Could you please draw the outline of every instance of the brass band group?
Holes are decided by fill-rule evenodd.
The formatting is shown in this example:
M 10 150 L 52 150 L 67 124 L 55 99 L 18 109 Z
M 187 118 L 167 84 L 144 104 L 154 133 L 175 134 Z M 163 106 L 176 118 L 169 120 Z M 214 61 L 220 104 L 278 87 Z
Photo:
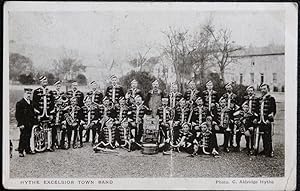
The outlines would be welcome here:
M 245 96 L 239 97 L 235 94 L 231 83 L 225 84 L 226 94 L 220 95 L 214 90 L 213 81 L 208 81 L 202 91 L 198 90 L 194 81 L 189 81 L 187 91 L 182 93 L 178 91 L 177 83 L 172 83 L 169 92 L 160 89 L 159 83 L 156 79 L 152 84 L 152 89 L 144 96 L 138 86 L 138 82 L 133 79 L 130 87 L 125 93 L 122 86 L 118 85 L 118 77 L 114 75 L 110 77 L 111 83 L 102 94 L 98 89 L 97 81 L 90 82 L 91 90 L 85 94 L 79 90 L 77 82 L 73 82 L 70 90 L 66 92 L 61 91 L 62 81 L 57 81 L 53 90 L 48 89 L 48 82 L 45 76 L 40 77 L 41 87 L 36 89 L 24 88 L 24 97 L 16 105 L 16 118 L 20 132 L 20 138 L 18 150 L 20 157 L 24 157 L 24 152 L 31 155 L 36 152 L 49 151 L 53 152 L 57 149 L 74 149 L 83 147 L 84 143 L 93 148 L 93 152 L 101 153 L 102 152 L 113 151 L 117 148 L 125 149 L 129 151 L 140 150 L 145 154 L 153 154 L 161 152 L 165 155 L 169 155 L 173 152 L 184 152 L 193 157 L 200 154 L 210 155 L 218 157 L 222 147 L 223 152 L 241 152 L 241 139 L 245 138 L 247 154 L 252 155 L 262 154 L 268 157 L 274 157 L 272 138 L 273 132 L 272 127 L 276 110 L 276 103 L 274 97 L 270 95 L 268 84 L 260 84 L 261 96 L 256 96 L 254 87 L 250 86 L 246 88 Z M 224 137 L 223 142 L 218 144 L 217 133 Z M 263 142 L 260 154 L 259 147 L 260 137 Z

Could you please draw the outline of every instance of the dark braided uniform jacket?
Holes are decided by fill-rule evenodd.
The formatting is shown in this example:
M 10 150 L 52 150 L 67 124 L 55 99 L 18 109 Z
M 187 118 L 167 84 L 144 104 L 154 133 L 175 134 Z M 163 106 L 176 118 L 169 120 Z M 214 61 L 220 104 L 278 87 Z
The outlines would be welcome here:
M 190 109 L 187 107 L 183 107 L 182 109 L 179 105 L 175 110 L 175 114 L 174 121 L 179 121 L 181 123 L 183 122 L 187 122 L 188 118 L 190 114 Z
M 73 116 L 74 122 L 77 122 L 79 124 L 82 114 L 81 111 L 82 113 L 82 111 L 80 107 L 76 105 L 77 106 L 73 106 L 69 105 L 70 106 L 65 107 L 63 111 L 65 113 L 63 114 L 68 113 L 72 116 L 71 111 L 72 113 L 72 107 L 74 112 Z M 65 116 L 64 119 L 66 120 Z M 68 126 L 68 123 L 67 124 Z
M 268 115 L 272 113 L 274 117 L 276 113 L 276 105 L 275 98 L 270 95 L 267 95 L 265 98 L 261 97 L 259 99 L 259 103 L 260 107 L 259 116 L 260 116 L 259 118 L 261 122 L 266 123 L 263 121 L 269 120 L 271 122 L 275 121 L 274 120 L 274 118 L 270 118 Z M 263 102 L 263 108 L 261 108 L 262 104 Z
M 111 101 L 114 103 L 118 101 L 116 100 L 119 100 L 120 97 L 124 97 L 125 95 L 124 96 L 124 92 L 123 88 L 119 85 L 116 85 L 115 88 L 115 97 L 113 101 L 113 86 L 111 85 L 107 87 L 105 94 L 105 96 L 107 96 L 110 100 Z
M 81 91 L 77 90 L 76 91 L 75 93 L 73 90 L 69 90 L 66 94 L 68 99 L 70 100 L 74 95 L 77 99 L 77 105 L 80 107 L 82 107 L 84 104 L 83 105 L 84 95 Z
M 226 107 L 230 108 L 232 113 L 233 112 L 238 108 L 238 98 L 236 94 L 232 93 L 231 94 L 225 93 L 225 95 L 224 93 L 220 99 L 225 99 L 226 101 Z M 231 105 L 228 105 L 229 104 Z
M 123 127 L 120 125 L 119 125 L 116 130 L 117 132 L 117 136 L 118 134 L 117 140 L 119 144 L 123 144 L 126 142 L 124 141 L 129 141 L 130 137 L 130 128 L 129 126 L 125 127 Z
M 137 88 L 135 89 L 131 88 L 127 90 L 127 94 L 128 94 L 130 95 L 127 101 L 127 102 L 129 105 L 134 103 L 134 99 L 136 95 L 140 95 L 142 98 L 143 100 L 144 98 L 143 94 L 141 90 Z
M 102 104 L 103 96 L 103 94 L 99 91 L 95 90 L 97 91 L 90 91 L 86 94 L 89 96 L 90 96 L 92 102 L 99 104 Z
M 250 113 L 254 113 L 258 115 L 259 115 L 259 98 L 254 95 L 252 96 L 247 95 L 245 96 L 244 96 L 243 100 L 243 104 L 244 102 L 248 102 L 247 103 L 249 107 L 249 111 Z
M 116 121 L 120 122 L 124 119 L 128 117 L 128 115 L 129 107 L 126 105 L 120 106 L 122 105 L 117 104 L 119 105 L 115 105 L 115 117 Z
M 102 104 L 102 106 L 101 104 L 98 108 L 99 112 L 99 116 L 100 120 L 104 117 L 105 114 L 106 116 L 111 118 L 115 118 L 115 111 L 112 106 L 106 106 Z M 105 113 L 106 111 L 106 115 Z
M 151 113 L 151 111 L 147 106 L 143 105 L 141 105 L 139 111 L 138 116 L 137 116 L 137 105 L 132 105 L 131 107 L 130 105 L 128 112 L 128 116 L 131 121 L 135 122 L 137 121 L 137 117 L 138 117 L 141 119 L 141 121 L 139 122 L 143 123 L 143 119 L 144 115 L 147 115 Z
M 186 148 L 191 146 L 192 144 L 193 136 L 192 132 L 188 131 L 183 131 L 185 130 L 181 129 L 179 131 L 179 137 L 178 137 L 176 141 L 175 139 L 175 145 L 177 145 L 183 140 L 184 145 L 180 147 Z
M 201 92 L 196 89 L 193 90 L 189 89 L 185 92 L 184 97 L 186 100 L 187 101 L 191 101 L 195 102 L 195 100 L 199 97 L 201 97 Z M 191 98 L 192 93 L 193 93 L 193 97 Z
M 55 107 L 55 113 L 52 120 L 52 124 L 55 125 L 61 125 L 61 123 L 64 119 L 64 109 L 62 108 Z
M 94 105 L 93 105 L 89 107 L 85 105 L 81 108 L 82 110 L 81 115 L 82 113 L 81 120 L 86 124 L 94 122 L 92 123 L 96 124 L 97 123 L 100 117 L 100 113 L 98 107 Z M 88 114 L 90 112 L 90 120 L 89 122 L 88 116 L 89 114 Z
M 248 127 L 254 127 L 254 120 L 258 118 L 258 115 L 243 111 L 244 110 L 240 110 L 234 113 L 234 121 L 237 126 L 237 130 L 241 132 L 242 133 L 243 133 L 250 128 Z
M 65 92 L 63 91 L 59 91 L 56 89 L 54 90 L 52 90 L 52 94 L 53 94 L 55 100 L 59 99 L 60 97 L 65 95 Z
M 192 122 L 199 126 L 201 124 L 204 122 L 205 122 L 206 118 L 208 114 L 208 108 L 204 106 L 197 106 L 197 105 L 193 107 Z
M 54 108 L 55 101 L 54 98 L 52 91 L 50 91 L 47 87 L 45 92 L 45 95 L 43 89 L 45 89 L 41 87 L 34 90 L 33 95 L 33 99 L 32 101 L 35 113 L 39 116 L 40 116 L 43 114 L 44 104 L 44 96 L 46 96 L 46 102 L 47 100 L 46 108 L 48 117 L 49 115 L 53 115 L 55 111 Z
M 218 125 L 221 129 L 219 130 L 224 130 L 228 128 L 233 121 L 232 122 L 232 118 L 230 110 L 225 106 L 224 108 L 218 107 L 216 111 L 217 114 L 214 120 L 215 121 L 216 121 Z
M 104 136 L 103 142 L 105 143 L 109 143 L 113 145 L 113 147 L 116 141 L 116 127 L 113 125 L 112 127 L 104 126 L 103 129 L 103 138 Z
M 169 107 L 174 108 L 176 108 L 180 100 L 183 96 L 180 92 L 171 92 L 168 97 L 169 99 Z
M 203 100 L 204 106 L 208 108 L 208 110 L 212 110 L 212 108 L 209 108 L 209 92 L 208 90 L 204 90 L 203 93 L 203 98 L 202 96 Z M 216 104 L 218 101 L 218 96 L 216 91 L 214 90 L 212 90 L 211 95 L 211 102 L 212 104 Z

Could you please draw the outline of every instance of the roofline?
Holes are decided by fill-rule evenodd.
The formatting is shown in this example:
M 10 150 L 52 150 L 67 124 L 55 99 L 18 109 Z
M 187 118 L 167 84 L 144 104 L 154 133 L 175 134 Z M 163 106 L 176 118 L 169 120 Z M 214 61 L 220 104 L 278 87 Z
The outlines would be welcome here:
M 261 56 L 276 56 L 285 55 L 285 52 L 280 52 L 278 53 L 274 53 L 260 54 L 251 54 L 241 55 L 231 56 L 229 57 L 238 58 L 248 57 Z

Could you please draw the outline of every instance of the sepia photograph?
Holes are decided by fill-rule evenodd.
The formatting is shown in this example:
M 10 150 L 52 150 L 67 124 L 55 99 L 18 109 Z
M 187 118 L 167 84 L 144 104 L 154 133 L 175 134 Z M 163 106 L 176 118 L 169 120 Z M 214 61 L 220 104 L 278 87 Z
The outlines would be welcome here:
M 176 3 L 82 2 L 47 2 L 9 2 L 4 5 L 4 64 L 3 137 L 3 177 L 5 188 L 116 189 L 243 189 L 294 190 L 296 185 L 296 171 L 297 39 L 297 21 L 298 7 L 291 3 Z

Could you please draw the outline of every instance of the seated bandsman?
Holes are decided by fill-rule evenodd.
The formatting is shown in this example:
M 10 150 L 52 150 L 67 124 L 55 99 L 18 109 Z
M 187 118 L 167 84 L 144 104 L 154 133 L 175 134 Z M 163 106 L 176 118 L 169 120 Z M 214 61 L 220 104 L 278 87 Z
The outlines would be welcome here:
M 259 97 L 256 96 L 254 91 L 254 87 L 252 86 L 248 86 L 246 90 L 247 94 L 242 100 L 243 100 L 242 103 L 248 102 L 247 103 L 249 107 L 249 113 L 255 114 L 258 115 L 259 113 Z
M 225 152 L 229 152 L 230 151 L 228 147 L 229 147 L 230 137 L 232 134 L 233 129 L 230 128 L 233 126 L 229 125 L 233 122 L 230 110 L 227 106 L 226 108 L 226 100 L 224 99 L 220 99 L 219 101 L 219 105 L 217 108 L 216 113 L 216 117 L 219 128 L 220 126 L 220 131 L 224 133 L 224 140 L 223 147 Z
M 71 104 L 65 108 L 64 109 L 64 122 L 66 126 L 66 132 L 68 141 L 68 145 L 65 149 L 69 149 L 71 145 L 72 132 L 73 134 L 73 143 L 72 145 L 74 149 L 78 147 L 77 146 L 76 142 L 78 141 L 78 137 L 79 137 L 80 141 L 80 146 L 82 146 L 82 137 L 81 135 L 81 139 L 79 134 L 78 136 L 78 129 L 80 131 L 82 136 L 82 130 L 83 129 L 79 129 L 80 124 L 80 116 L 82 116 L 81 112 L 81 108 L 77 105 L 77 99 L 76 97 L 72 97 L 70 100 Z M 65 140 L 65 133 L 63 132 L 62 136 L 62 140 Z
M 215 113 L 216 110 L 215 110 L 218 106 L 217 107 L 218 97 L 217 93 L 214 89 L 213 91 L 213 83 L 210 79 L 206 84 L 206 90 L 203 91 L 203 96 L 204 106 L 207 107 L 209 112 L 211 112 L 211 115 L 213 116 L 217 115 Z
M 193 142 L 193 152 L 191 155 L 192 157 L 196 155 L 200 152 L 202 151 L 203 154 L 207 154 L 207 155 L 211 154 L 215 157 L 217 157 L 219 154 L 217 150 L 218 150 L 218 147 L 216 135 L 216 131 L 218 128 L 217 123 L 214 121 L 213 120 L 211 116 L 207 116 L 206 119 L 206 121 L 201 124 L 200 127 L 195 127 L 200 130 L 195 134 L 194 133 Z M 200 151 L 199 149 L 200 147 Z
M 189 104 L 190 106 L 191 107 L 194 103 L 197 98 L 201 96 L 200 91 L 197 90 L 195 82 L 192 80 L 191 79 L 188 83 L 188 90 L 185 92 L 184 97 Z
M 206 118 L 209 113 L 207 108 L 203 105 L 203 101 L 201 97 L 198 97 L 195 101 L 195 106 L 193 107 L 192 120 L 191 118 L 192 126 L 192 130 L 193 134 L 195 131 L 195 127 L 199 127 L 204 121 L 205 123 Z
M 171 85 L 170 90 L 169 97 L 168 95 L 169 101 L 169 107 L 170 107 L 175 110 L 175 109 L 178 104 L 180 100 L 183 96 L 178 90 L 178 86 L 177 83 L 173 82 Z
M 131 81 L 131 85 L 130 89 L 128 89 L 126 94 L 125 97 L 126 100 L 128 105 L 132 105 L 134 103 L 134 99 L 136 95 L 140 95 L 143 99 L 143 95 L 142 92 L 138 87 L 138 81 L 134 79 Z
M 99 128 L 97 129 L 98 137 L 98 143 L 100 143 L 103 138 L 103 132 L 102 132 L 104 125 L 105 127 L 105 122 L 110 118 L 115 118 L 115 111 L 109 98 L 108 97 L 104 97 L 103 100 L 103 104 L 98 107 L 99 111 Z
M 67 93 L 66 93 L 69 100 L 70 100 L 74 97 L 78 98 L 77 99 L 77 104 L 80 108 L 81 107 L 85 104 L 83 104 L 84 94 L 79 90 L 78 89 L 78 84 L 76 81 L 72 82 L 71 89 L 72 90 L 67 91 Z
M 86 96 L 84 100 L 84 106 L 80 109 L 82 109 L 81 115 L 82 113 L 80 125 L 86 130 L 86 136 L 85 134 L 86 140 L 86 142 L 89 142 L 90 135 L 90 129 L 92 132 L 92 145 L 94 146 L 95 143 L 96 133 L 98 126 L 98 122 L 100 114 L 97 105 L 93 104 L 91 96 Z
M 120 97 L 119 100 L 118 104 L 116 104 L 114 108 L 115 112 L 115 123 L 118 127 L 120 125 L 122 120 L 128 117 L 128 111 L 129 107 L 126 105 L 126 101 L 124 97 Z
M 182 124 L 188 122 L 190 115 L 190 110 L 189 108 L 187 103 L 186 105 L 186 101 L 183 97 L 179 102 L 179 105 L 176 107 L 175 112 L 174 123 L 172 135 L 173 144 L 175 144 L 175 142 L 174 141 L 178 139 L 180 129 L 182 128 Z
M 236 139 L 237 147 L 237 151 L 240 151 L 240 143 L 242 135 L 245 135 L 246 143 L 246 147 L 248 154 L 253 154 L 254 138 L 254 129 L 255 121 L 257 121 L 257 117 L 259 116 L 249 112 L 249 107 L 247 102 L 246 102 L 242 105 L 242 109 L 237 111 L 233 114 L 235 127 Z
M 97 91 L 98 86 L 96 82 L 97 81 L 93 81 L 91 82 L 90 83 L 91 91 L 88 92 L 87 95 L 90 96 L 92 104 L 93 103 L 95 103 L 99 105 L 102 104 L 103 96 L 102 91 L 101 93 L 98 89 Z
M 101 148 L 114 149 L 116 148 L 116 142 L 117 144 L 116 135 L 116 128 L 114 124 L 113 118 L 108 118 L 103 128 L 103 140 L 102 140 L 93 148 L 95 152 L 101 151 Z
M 193 137 L 193 135 L 190 129 L 191 124 L 185 122 L 182 124 L 182 128 L 179 130 L 179 134 L 177 138 L 177 139 L 174 140 L 174 144 L 172 146 L 175 150 L 175 151 L 179 152 L 183 151 L 189 153 L 191 153 L 193 149 L 192 141 Z
M 117 139 L 116 147 L 120 146 L 120 147 L 129 151 L 130 151 L 131 143 L 131 134 L 129 125 L 128 118 L 124 118 L 116 127 L 116 141 Z
M 117 102 L 120 97 L 124 97 L 125 96 L 124 92 L 123 87 L 117 84 L 118 79 L 116 75 L 113 75 L 110 77 L 111 85 L 108 86 L 106 90 L 105 95 L 112 103 L 113 105 Z
M 170 154 L 170 144 L 171 138 L 170 127 L 171 113 L 171 109 L 172 108 L 168 107 L 168 98 L 162 98 L 162 105 L 157 109 L 157 113 L 156 113 L 159 118 L 159 132 L 160 136 L 159 145 L 160 149 L 164 152 L 162 153 L 166 155 Z
M 131 106 L 129 108 L 128 114 L 130 125 L 132 137 L 133 144 L 132 145 L 131 144 L 132 148 L 131 150 L 140 149 L 141 147 L 141 140 L 143 133 L 143 121 L 144 115 L 147 115 L 151 114 L 151 110 L 148 107 L 143 104 L 142 97 L 138 95 L 135 98 L 135 103 Z

